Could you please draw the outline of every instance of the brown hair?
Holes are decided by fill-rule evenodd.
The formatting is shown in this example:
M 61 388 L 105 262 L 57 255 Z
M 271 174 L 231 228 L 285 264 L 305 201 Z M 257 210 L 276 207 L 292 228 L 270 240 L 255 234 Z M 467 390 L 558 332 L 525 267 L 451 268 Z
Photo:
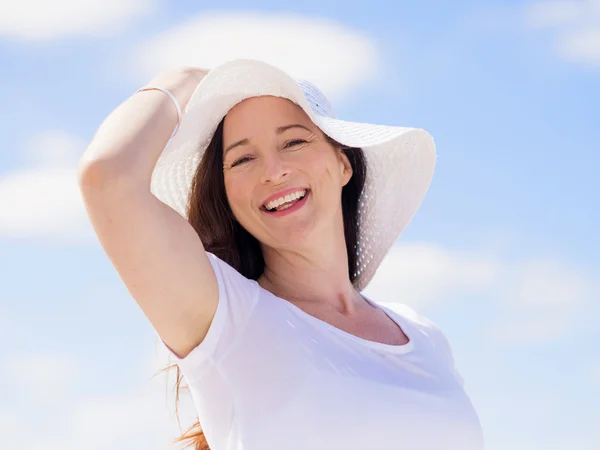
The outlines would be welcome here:
M 199 236 L 206 251 L 212 253 L 233 267 L 249 279 L 257 280 L 264 271 L 264 261 L 258 240 L 243 228 L 234 217 L 226 196 L 223 169 L 223 119 L 218 126 L 198 166 L 193 178 L 187 208 L 188 220 Z M 349 278 L 353 282 L 356 277 L 357 253 L 357 244 L 359 232 L 357 217 L 360 197 L 366 178 L 366 162 L 362 149 L 346 147 L 327 136 L 326 137 L 333 146 L 341 149 L 349 160 L 353 171 L 352 177 L 342 190 L 341 200 L 348 260 Z M 199 422 L 197 421 L 174 442 L 187 442 L 186 448 L 193 446 L 194 450 L 210 450 Z M 181 385 L 182 375 L 176 363 L 168 366 L 165 370 L 176 368 L 176 414 L 178 410 L 180 389 L 188 388 Z

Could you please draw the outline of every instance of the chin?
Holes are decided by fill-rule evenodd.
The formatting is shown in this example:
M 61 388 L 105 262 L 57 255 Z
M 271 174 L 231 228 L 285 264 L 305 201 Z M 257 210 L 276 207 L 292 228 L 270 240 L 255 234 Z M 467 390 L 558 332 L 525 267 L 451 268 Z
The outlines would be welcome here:
M 277 230 L 271 229 L 265 239 L 259 239 L 262 243 L 271 247 L 289 250 L 305 247 L 308 242 L 311 242 L 314 237 L 316 228 L 314 220 L 308 219 L 293 222 L 286 225 Z

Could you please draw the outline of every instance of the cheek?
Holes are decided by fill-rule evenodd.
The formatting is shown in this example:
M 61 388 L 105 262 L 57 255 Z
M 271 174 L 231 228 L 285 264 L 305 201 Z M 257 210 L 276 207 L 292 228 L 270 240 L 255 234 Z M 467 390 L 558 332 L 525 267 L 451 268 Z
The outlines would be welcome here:
M 339 170 L 337 166 L 334 161 L 327 159 L 323 159 L 311 162 L 309 169 L 313 175 L 315 179 L 316 179 L 323 183 L 330 183 L 338 179 L 340 175 Z
M 228 201 L 232 210 L 235 214 L 238 209 L 242 199 L 243 191 L 240 187 L 240 184 L 235 182 L 235 180 L 230 177 L 225 176 L 225 188 L 227 196 Z
M 331 162 L 325 150 L 319 149 L 304 154 L 302 159 L 298 161 L 298 168 L 308 173 L 316 180 L 324 179 L 324 177 L 329 178 L 331 175 Z
M 237 219 L 240 213 L 248 208 L 251 203 L 251 197 L 252 189 L 251 184 L 244 177 L 230 176 L 225 176 L 225 187 L 228 201 L 233 212 Z

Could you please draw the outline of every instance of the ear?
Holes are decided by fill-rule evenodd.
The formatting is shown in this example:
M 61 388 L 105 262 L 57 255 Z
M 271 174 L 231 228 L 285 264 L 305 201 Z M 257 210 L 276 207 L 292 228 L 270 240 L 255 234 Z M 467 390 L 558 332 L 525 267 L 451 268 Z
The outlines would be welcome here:
M 338 148 L 338 155 L 340 163 L 341 176 L 342 182 L 342 186 L 344 186 L 348 183 L 352 176 L 353 170 L 349 160 L 342 148 Z

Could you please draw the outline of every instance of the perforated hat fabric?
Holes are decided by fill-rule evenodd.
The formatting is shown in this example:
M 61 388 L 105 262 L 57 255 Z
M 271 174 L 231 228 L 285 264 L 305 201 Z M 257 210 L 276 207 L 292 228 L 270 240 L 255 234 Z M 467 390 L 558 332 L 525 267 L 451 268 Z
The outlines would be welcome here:
M 152 175 L 151 190 L 157 197 L 187 219 L 187 204 L 193 176 L 200 160 L 220 122 L 231 108 L 245 99 L 258 96 L 277 96 L 291 100 L 302 108 L 308 116 L 324 133 L 345 146 L 362 148 L 365 155 L 367 170 L 365 186 L 359 201 L 359 236 L 356 250 L 358 263 L 353 269 L 356 276 L 354 284 L 358 290 L 364 289 L 372 278 L 387 252 L 411 220 L 424 198 L 431 182 L 435 166 L 436 154 L 433 138 L 423 129 L 350 122 L 337 119 L 328 100 L 312 83 L 295 79 L 276 67 L 261 61 L 244 59 L 227 62 L 213 69 L 203 78 L 189 102 L 177 132 L 160 156 Z

